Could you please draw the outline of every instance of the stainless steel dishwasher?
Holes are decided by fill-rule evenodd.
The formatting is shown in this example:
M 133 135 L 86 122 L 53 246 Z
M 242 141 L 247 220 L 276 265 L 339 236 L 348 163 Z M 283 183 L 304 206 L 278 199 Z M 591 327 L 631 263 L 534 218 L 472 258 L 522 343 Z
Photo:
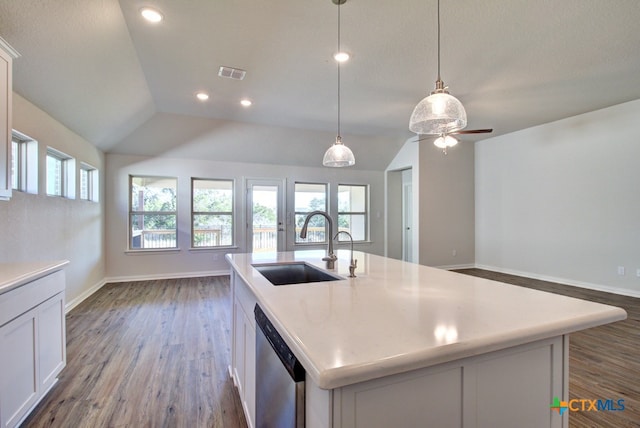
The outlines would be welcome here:
M 299 428 L 305 426 L 305 370 L 258 305 L 256 304 L 254 311 L 257 326 L 256 333 L 256 428 Z

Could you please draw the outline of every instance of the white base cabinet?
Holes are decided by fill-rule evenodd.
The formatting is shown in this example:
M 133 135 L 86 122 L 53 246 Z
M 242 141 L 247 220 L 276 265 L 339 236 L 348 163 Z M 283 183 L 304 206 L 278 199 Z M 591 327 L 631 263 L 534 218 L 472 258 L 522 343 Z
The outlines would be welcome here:
M 14 427 L 20 424 L 34 407 L 57 381 L 57 376 L 66 364 L 65 303 L 64 293 L 65 285 L 64 271 L 57 271 L 0 295 L 0 420 L 2 428 Z

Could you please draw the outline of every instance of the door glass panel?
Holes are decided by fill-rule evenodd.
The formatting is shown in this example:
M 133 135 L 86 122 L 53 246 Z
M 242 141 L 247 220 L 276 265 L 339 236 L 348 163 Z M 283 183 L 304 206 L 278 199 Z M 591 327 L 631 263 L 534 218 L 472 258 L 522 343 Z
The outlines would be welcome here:
M 253 252 L 273 252 L 278 251 L 278 186 L 274 185 L 255 185 L 251 186 L 252 216 Z

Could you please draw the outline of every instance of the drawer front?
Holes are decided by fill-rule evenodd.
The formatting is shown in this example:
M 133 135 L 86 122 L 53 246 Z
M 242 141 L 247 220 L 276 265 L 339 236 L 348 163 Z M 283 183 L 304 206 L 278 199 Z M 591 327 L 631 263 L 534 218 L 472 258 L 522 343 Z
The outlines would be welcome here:
M 60 270 L 26 284 L 8 292 L 0 295 L 0 327 L 55 295 L 65 290 L 65 275 L 63 270 Z

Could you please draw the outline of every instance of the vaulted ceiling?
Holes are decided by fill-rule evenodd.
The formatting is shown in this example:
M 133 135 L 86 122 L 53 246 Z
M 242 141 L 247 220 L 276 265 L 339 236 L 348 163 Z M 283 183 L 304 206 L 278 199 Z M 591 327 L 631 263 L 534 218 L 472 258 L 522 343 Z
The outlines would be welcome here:
M 331 0 L 4 0 L 0 1 L 0 35 L 23 55 L 14 62 L 14 90 L 104 151 L 158 156 L 165 155 L 223 160 L 319 166 L 323 153 L 335 139 L 337 120 L 337 68 L 332 56 L 337 47 L 337 8 Z M 441 0 L 442 46 L 441 77 L 466 107 L 470 128 L 489 127 L 498 135 L 640 98 L 640 6 L 636 0 Z M 437 73 L 436 0 L 349 0 L 341 7 L 343 48 L 353 56 L 341 69 L 341 112 L 343 141 L 355 151 L 357 168 L 382 170 L 411 135 L 407 124 L 414 106 L 433 89 Z M 141 7 L 154 6 L 166 16 L 161 24 L 151 25 L 140 18 Z M 221 65 L 246 69 L 244 81 L 225 80 L 216 75 Z M 194 99 L 196 91 L 207 90 L 212 97 L 204 103 Z M 245 108 L 238 103 L 243 96 L 253 100 L 253 107 Z M 465 144 L 475 140 L 465 136 Z

